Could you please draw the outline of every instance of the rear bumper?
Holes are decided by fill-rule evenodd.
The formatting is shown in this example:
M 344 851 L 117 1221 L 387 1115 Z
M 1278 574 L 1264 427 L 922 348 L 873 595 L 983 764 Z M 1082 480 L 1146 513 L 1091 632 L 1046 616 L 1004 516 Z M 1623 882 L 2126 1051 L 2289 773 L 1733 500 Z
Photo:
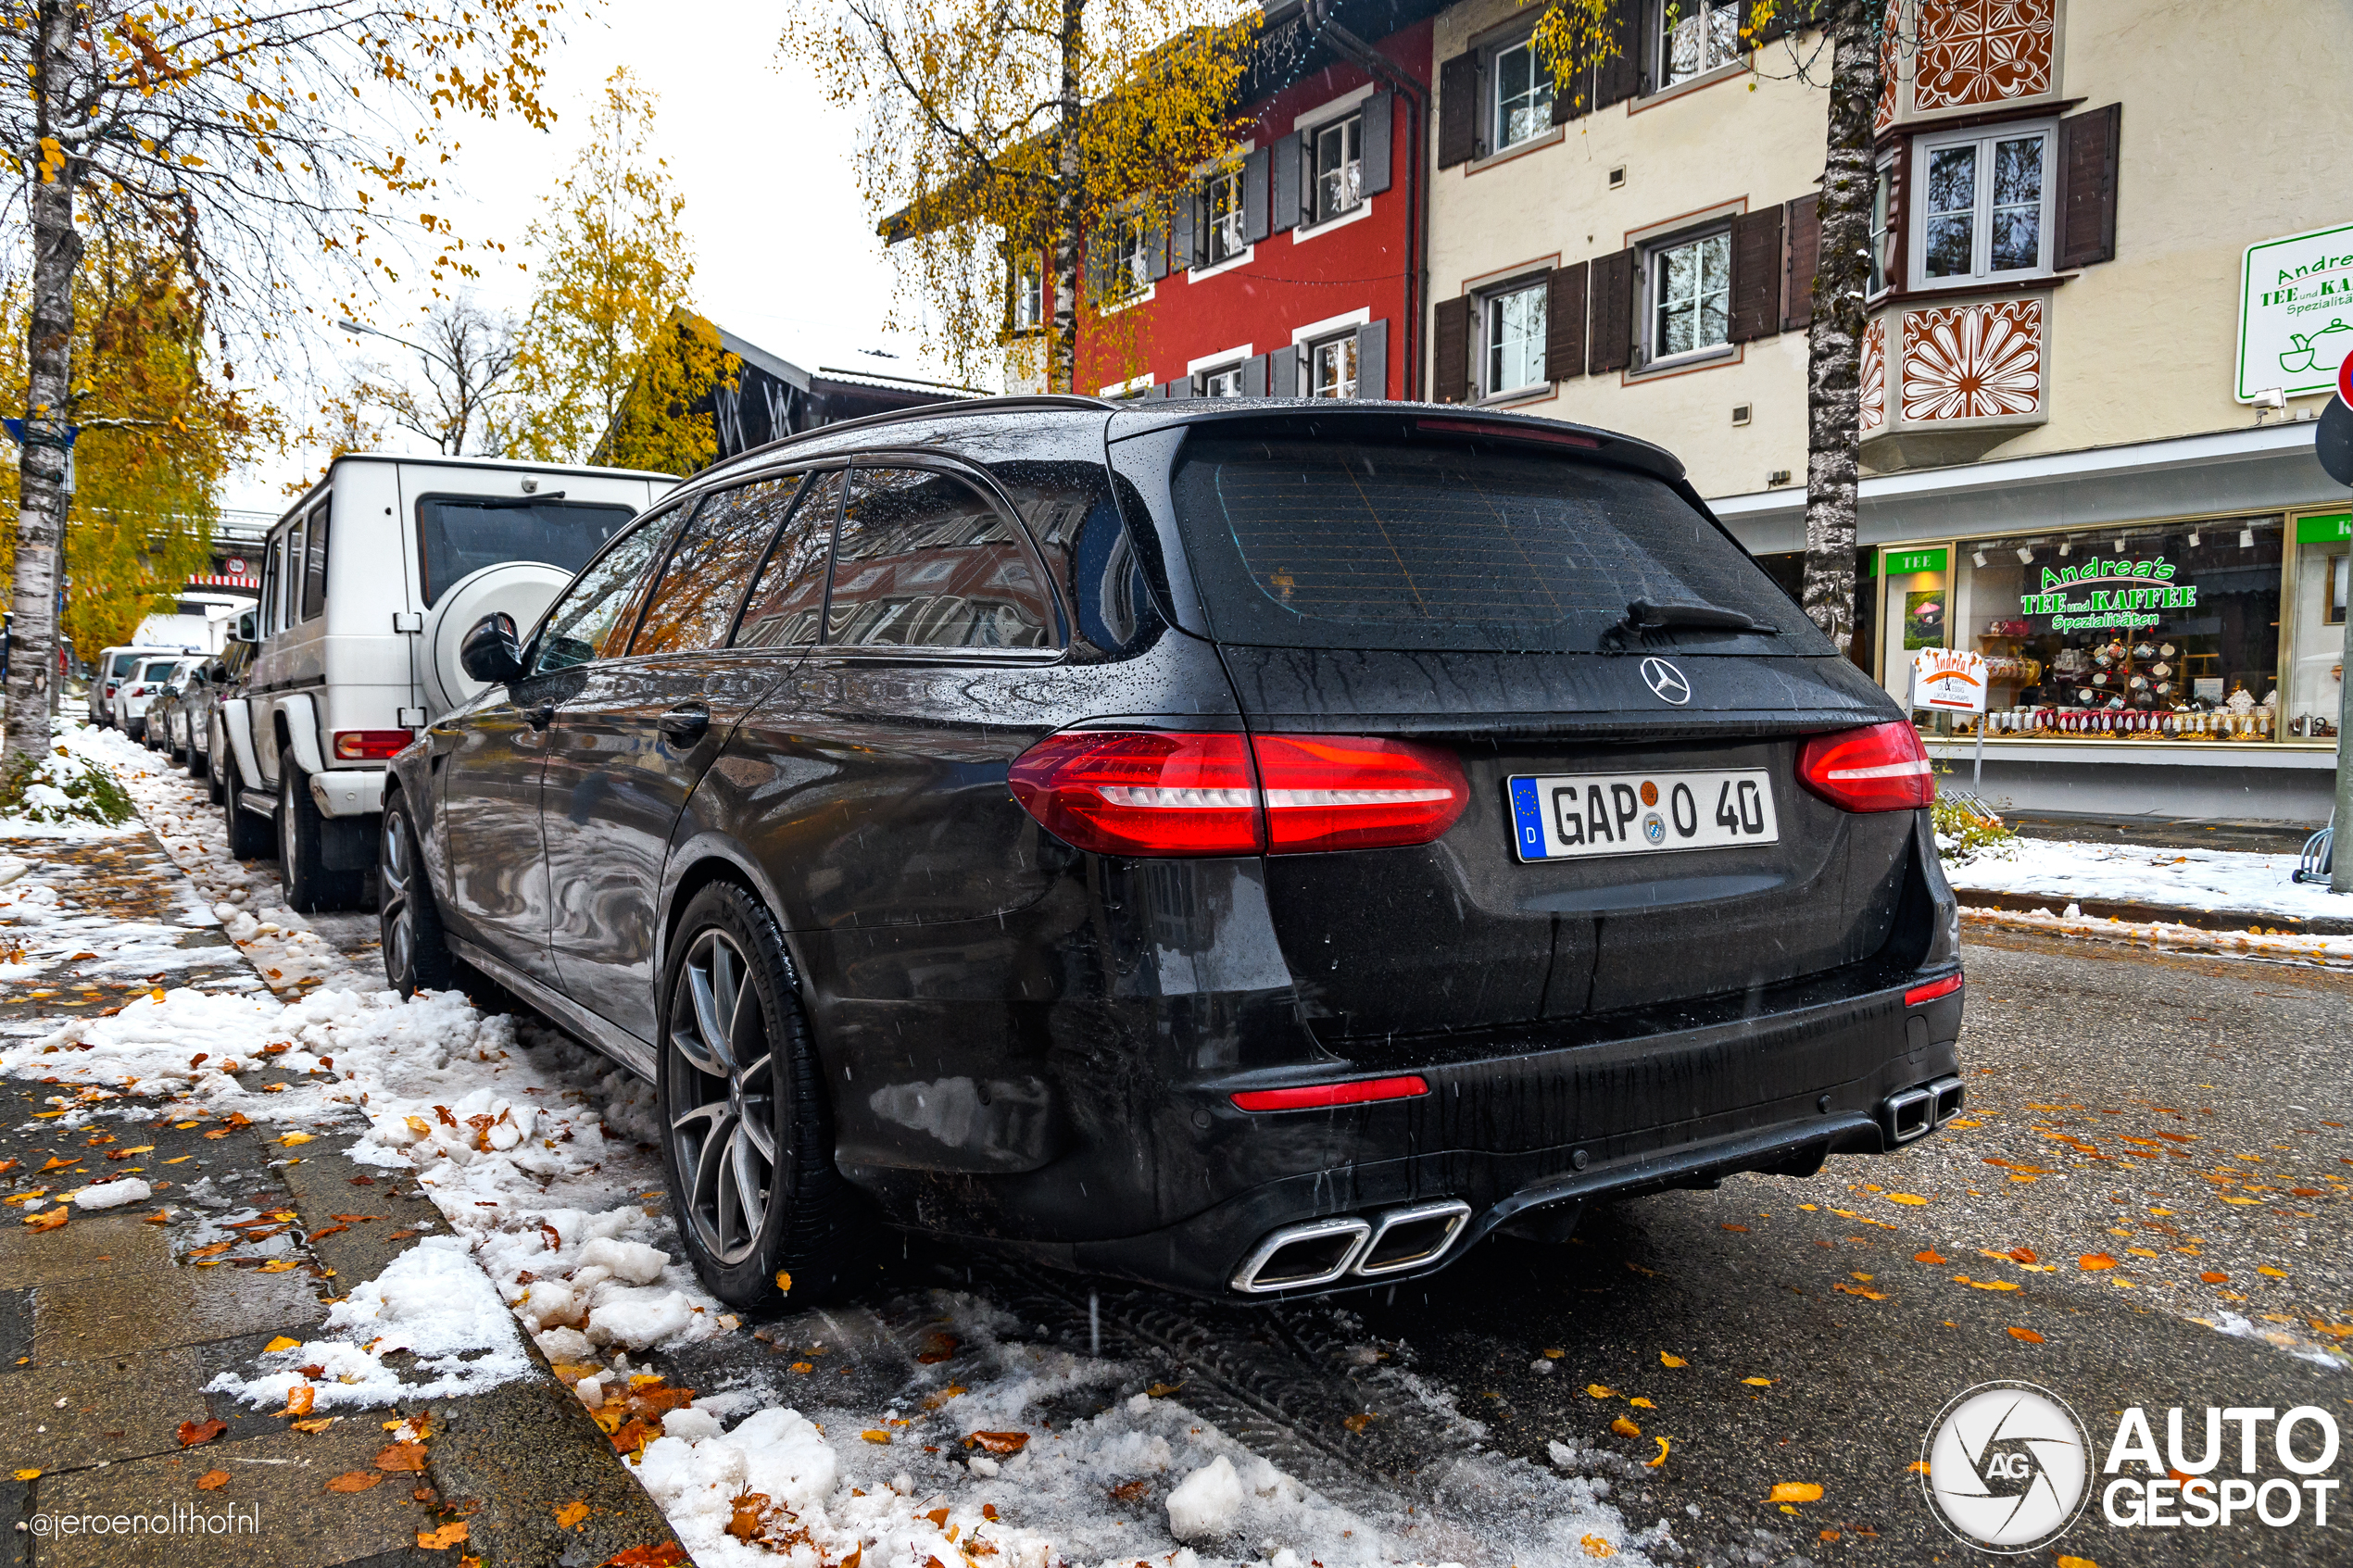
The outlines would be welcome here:
M 1279 1229 L 1326 1221 L 1361 1220 L 1377 1231 L 1387 1214 L 1449 1202 L 1467 1204 L 1469 1216 L 1441 1249 L 1413 1266 L 1379 1270 L 1378 1284 L 1435 1272 L 1500 1225 L 1565 1233 L 1581 1205 L 1680 1186 L 1704 1186 L 1743 1170 L 1809 1174 L 1831 1153 L 1883 1153 L 1915 1132 L 1892 1121 L 1890 1102 L 1930 1082 L 1945 1081 L 1946 1117 L 1957 1108 L 1960 992 L 1908 1008 L 1903 993 L 1919 973 L 1869 992 L 1692 1027 L 1416 1067 L 1430 1094 L 1379 1105 L 1253 1115 L 1234 1110 L 1229 1095 L 1244 1087 L 1277 1086 L 1265 1073 L 1204 1086 L 1214 1130 L 1203 1136 L 1202 1157 L 1254 1168 L 1265 1179 L 1183 1222 L 1146 1235 L 1074 1244 L 1060 1261 L 1207 1296 L 1234 1296 L 1246 1267 Z M 1306 1294 L 1372 1285 L 1377 1277 L 1353 1269 L 1291 1293 Z M 1285 1151 L 1323 1156 L 1271 1174 Z
M 308 788 L 321 815 L 332 819 L 372 816 L 382 811 L 386 772 L 384 769 L 358 769 L 335 768 L 308 774 Z

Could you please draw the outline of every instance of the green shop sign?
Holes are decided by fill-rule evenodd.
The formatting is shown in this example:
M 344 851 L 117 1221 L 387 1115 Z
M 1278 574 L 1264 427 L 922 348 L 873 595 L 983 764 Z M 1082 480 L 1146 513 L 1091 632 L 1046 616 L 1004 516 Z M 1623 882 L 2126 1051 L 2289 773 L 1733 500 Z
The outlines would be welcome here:
M 2195 584 L 2172 583 L 2175 568 L 2162 558 L 2134 560 L 2103 558 L 2057 569 L 2046 566 L 2042 571 L 2042 592 L 2020 595 L 2021 613 L 2032 617 L 2051 617 L 2053 632 L 2111 629 L 2126 630 L 2158 625 L 2162 610 L 2196 608 L 2198 590 Z M 2084 594 L 2071 596 L 2068 588 L 2084 587 Z
M 2299 545 L 2338 543 L 2353 539 L 2353 512 L 2299 518 L 2296 523 L 2296 541 Z
M 1894 576 L 1929 572 L 1943 573 L 1947 570 L 1948 553 L 1943 548 L 1890 551 L 1883 557 L 1885 575 Z

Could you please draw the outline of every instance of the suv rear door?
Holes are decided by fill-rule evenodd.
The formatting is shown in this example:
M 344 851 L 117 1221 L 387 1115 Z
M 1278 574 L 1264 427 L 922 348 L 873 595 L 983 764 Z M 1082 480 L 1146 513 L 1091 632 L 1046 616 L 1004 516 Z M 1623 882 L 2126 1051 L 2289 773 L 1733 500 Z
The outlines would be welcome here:
M 1892 719 L 1885 701 L 1672 480 L 1669 463 L 1601 460 L 1598 439 L 1568 450 L 1478 434 L 1475 423 L 1390 416 L 1353 425 L 1331 417 L 1194 429 L 1159 491 L 1173 513 L 1203 628 L 1217 640 L 1248 723 L 1260 734 L 1374 734 L 1441 746 L 1460 759 L 1472 791 L 1469 809 L 1441 840 L 1420 847 L 1268 857 L 1268 890 L 1279 938 L 1318 1035 L 1331 1043 L 1502 1027 L 1746 991 L 1869 957 L 1887 940 L 1911 853 L 1911 815 L 1850 816 L 1796 785 L 1801 736 Z M 1548 812 L 1574 798 L 1580 838 L 1569 859 L 1523 858 L 1513 781 Z M 1634 850 L 1626 836 L 1685 809 L 1695 819 L 1730 813 L 1721 847 Z M 1613 634 L 1633 600 L 1720 611 L 1734 625 Z
M 685 802 L 747 709 L 789 671 L 795 655 L 783 647 L 727 646 L 738 610 L 757 573 L 765 585 L 815 579 L 819 594 L 838 491 L 831 477 L 793 473 L 754 481 L 705 495 L 680 531 L 620 653 L 585 665 L 578 690 L 560 703 L 549 736 L 542 790 L 542 828 L 551 876 L 550 947 L 565 992 L 601 1016 L 648 1042 L 655 1038 L 655 959 L 662 874 L 670 839 Z

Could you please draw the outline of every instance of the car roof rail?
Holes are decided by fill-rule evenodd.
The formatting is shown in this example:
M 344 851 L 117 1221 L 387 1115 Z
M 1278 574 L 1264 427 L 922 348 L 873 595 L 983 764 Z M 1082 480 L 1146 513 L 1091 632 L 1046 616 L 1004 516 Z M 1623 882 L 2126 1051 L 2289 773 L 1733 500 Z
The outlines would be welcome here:
M 842 433 L 939 419 L 1050 410 L 1109 412 L 1124 406 L 1118 400 L 1076 394 L 1026 394 L 950 400 L 888 410 L 826 424 L 780 437 L 724 460 L 730 465 L 756 456 L 773 454 Z

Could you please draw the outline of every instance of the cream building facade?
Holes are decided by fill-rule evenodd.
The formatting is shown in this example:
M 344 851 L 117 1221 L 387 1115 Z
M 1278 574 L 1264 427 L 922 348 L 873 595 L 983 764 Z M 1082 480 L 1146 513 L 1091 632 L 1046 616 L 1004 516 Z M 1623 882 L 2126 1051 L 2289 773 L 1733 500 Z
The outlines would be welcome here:
M 1986 793 L 2032 809 L 2119 818 L 2152 813 L 2318 823 L 2329 809 L 2353 508 L 2312 458 L 2313 423 L 2353 332 L 2353 200 L 2340 174 L 2353 145 L 2353 8 L 2302 0 L 2158 5 L 2145 0 L 1896 0 L 1890 90 L 1877 108 L 1881 183 L 1865 370 L 1863 661 L 1901 698 L 1915 650 L 1944 646 L 1985 653 L 1996 676 L 1985 728 Z M 1803 543 L 1806 338 L 1830 58 L 1818 30 L 1747 37 L 1747 0 L 1621 0 L 1617 56 L 1584 75 L 1577 98 L 1529 74 L 1526 43 L 1539 6 L 1467 0 L 1437 19 L 1428 383 L 1440 395 L 1628 431 L 1676 451 L 1729 527 L 1788 581 Z M 1938 719 L 1932 751 L 1973 750 L 1977 725 Z

